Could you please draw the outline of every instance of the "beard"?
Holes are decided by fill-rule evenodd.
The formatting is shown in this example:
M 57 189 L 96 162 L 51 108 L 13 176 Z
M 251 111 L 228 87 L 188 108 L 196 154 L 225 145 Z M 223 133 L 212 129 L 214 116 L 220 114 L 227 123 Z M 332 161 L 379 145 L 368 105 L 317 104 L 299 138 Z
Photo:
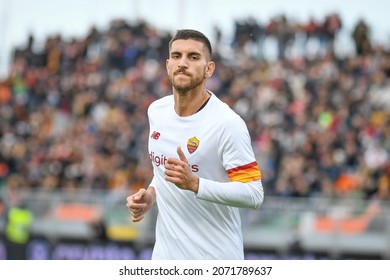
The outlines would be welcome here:
M 170 80 L 173 87 L 177 92 L 181 92 L 184 93 L 189 91 L 197 87 L 202 84 L 204 80 L 203 76 L 199 75 L 195 77 L 191 76 L 188 75 L 186 80 L 174 79 L 176 78 L 174 74 L 173 76 L 170 77 Z

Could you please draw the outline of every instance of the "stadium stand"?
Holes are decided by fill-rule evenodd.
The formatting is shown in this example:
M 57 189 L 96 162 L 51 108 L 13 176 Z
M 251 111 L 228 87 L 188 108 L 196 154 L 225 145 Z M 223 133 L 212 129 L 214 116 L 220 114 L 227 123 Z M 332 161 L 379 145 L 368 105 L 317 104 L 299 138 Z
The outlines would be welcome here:
M 292 22 L 284 15 L 274 17 L 269 23 L 263 25 L 252 18 L 236 22 L 232 40 L 227 44 L 221 38 L 221 31 L 217 29 L 214 40 L 214 60 L 218 61 L 218 68 L 207 86 L 244 118 L 250 130 L 257 159 L 262 169 L 266 200 L 261 211 L 244 214 L 244 225 L 249 258 L 259 257 L 257 250 L 272 250 L 279 257 L 287 257 L 297 248 L 302 252 L 320 253 L 330 258 L 343 258 L 343 254 L 372 255 L 376 258 L 390 258 L 390 227 L 388 202 L 390 198 L 390 82 L 390 53 L 383 45 L 374 45 L 370 40 L 368 24 L 362 20 L 350 34 L 356 50 L 349 54 L 337 49 L 336 41 L 342 27 L 342 20 L 336 13 L 325 17 L 322 22 L 311 19 L 306 23 Z M 129 223 L 123 206 L 125 196 L 150 182 L 151 168 L 146 148 L 147 130 L 146 109 L 152 101 L 171 92 L 164 68 L 170 32 L 158 29 L 143 21 L 130 23 L 122 19 L 112 21 L 106 30 L 91 29 L 84 38 L 65 39 L 59 34 L 48 37 L 40 49 L 33 35 L 26 39 L 26 45 L 15 50 L 9 75 L 0 82 L 0 193 L 9 208 L 23 199 L 34 213 L 33 234 L 54 240 L 61 238 L 88 239 L 95 234 L 91 223 L 103 219 L 107 226 L 108 238 L 120 242 L 150 244 L 154 234 L 150 221 L 136 225 Z M 277 59 L 267 59 L 266 47 L 273 43 L 277 50 Z M 136 251 L 124 255 L 143 258 L 143 253 Z M 372 209 L 366 213 L 361 209 Z

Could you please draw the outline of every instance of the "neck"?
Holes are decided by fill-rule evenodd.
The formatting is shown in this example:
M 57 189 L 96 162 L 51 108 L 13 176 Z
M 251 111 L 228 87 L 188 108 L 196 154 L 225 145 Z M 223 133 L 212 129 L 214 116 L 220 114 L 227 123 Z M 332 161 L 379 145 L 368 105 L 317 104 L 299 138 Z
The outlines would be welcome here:
M 204 89 L 198 93 L 189 91 L 191 92 L 182 93 L 174 92 L 175 106 L 175 110 L 178 115 L 182 117 L 189 116 L 195 114 L 207 100 L 210 96 L 210 93 L 205 89 Z

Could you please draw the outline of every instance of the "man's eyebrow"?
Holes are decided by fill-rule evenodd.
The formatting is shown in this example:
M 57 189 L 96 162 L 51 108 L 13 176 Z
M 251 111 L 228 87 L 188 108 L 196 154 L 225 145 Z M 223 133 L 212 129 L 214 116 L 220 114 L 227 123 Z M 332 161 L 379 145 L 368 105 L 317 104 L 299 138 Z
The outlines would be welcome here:
M 192 51 L 194 52 L 189 52 L 188 55 L 190 56 L 194 55 L 199 56 L 203 55 L 199 52 Z
M 190 52 L 186 55 L 190 56 L 194 55 L 199 56 L 203 55 L 199 52 L 195 51 L 192 51 Z M 181 54 L 184 52 L 180 51 L 173 51 L 172 50 L 171 55 L 176 54 Z

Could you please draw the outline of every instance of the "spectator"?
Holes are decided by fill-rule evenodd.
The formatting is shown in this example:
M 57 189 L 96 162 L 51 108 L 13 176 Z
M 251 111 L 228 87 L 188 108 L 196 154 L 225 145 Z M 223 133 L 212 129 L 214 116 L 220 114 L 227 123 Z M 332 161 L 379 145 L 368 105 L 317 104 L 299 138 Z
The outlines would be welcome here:
M 319 43 L 320 37 L 320 29 L 321 29 L 320 25 L 314 17 L 310 17 L 308 22 L 302 25 L 301 28 L 305 36 L 304 40 L 303 51 L 305 55 L 305 57 L 311 57 L 311 54 L 315 53 L 314 57 L 318 55 L 316 51 L 315 52 L 315 47 L 312 47 L 312 46 L 314 42 L 314 45 Z
M 352 32 L 352 37 L 354 41 L 356 54 L 359 56 L 362 55 L 368 54 L 371 50 L 370 30 L 364 19 L 359 19 Z
M 321 37 L 322 47 L 323 51 L 327 54 L 334 55 L 335 42 L 337 35 L 341 29 L 342 27 L 342 23 L 341 19 L 337 13 L 332 13 L 327 16 L 326 16 L 324 21 L 321 27 Z

